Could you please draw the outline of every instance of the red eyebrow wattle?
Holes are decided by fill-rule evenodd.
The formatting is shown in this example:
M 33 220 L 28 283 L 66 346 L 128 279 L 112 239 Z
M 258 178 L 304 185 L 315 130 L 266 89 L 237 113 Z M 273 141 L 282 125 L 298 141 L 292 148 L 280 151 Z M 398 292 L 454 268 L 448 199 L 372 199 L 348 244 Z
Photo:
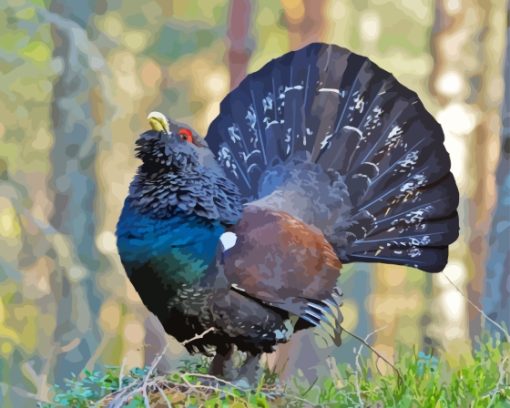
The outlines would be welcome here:
M 192 133 L 189 129 L 185 128 L 180 128 L 178 133 L 180 134 L 178 135 L 184 135 L 186 139 L 187 142 L 191 142 L 193 141 L 193 137 Z

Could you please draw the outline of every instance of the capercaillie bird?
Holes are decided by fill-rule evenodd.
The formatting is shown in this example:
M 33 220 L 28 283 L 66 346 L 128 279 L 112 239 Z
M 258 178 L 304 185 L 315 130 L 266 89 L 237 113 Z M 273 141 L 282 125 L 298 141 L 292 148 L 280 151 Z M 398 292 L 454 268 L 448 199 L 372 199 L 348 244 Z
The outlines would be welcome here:
M 294 331 L 321 325 L 338 345 L 341 331 L 341 290 L 336 286 L 342 264 L 353 262 L 378 262 L 411 266 L 427 272 L 441 272 L 448 259 L 448 245 L 458 238 L 458 191 L 450 169 L 450 158 L 443 145 L 443 130 L 423 106 L 416 94 L 367 58 L 334 45 L 315 43 L 270 61 L 261 70 L 249 75 L 221 103 L 219 116 L 212 122 L 204 139 L 187 125 L 175 122 L 156 112 L 148 115 L 152 129 L 140 135 L 136 143 L 136 155 L 142 162 L 131 184 L 117 227 L 117 244 L 123 267 L 147 308 L 158 317 L 167 333 L 182 342 L 208 330 L 205 335 L 185 345 L 190 352 L 206 352 L 212 347 L 215 351 L 210 372 L 220 376 L 229 376 L 234 346 L 248 355 L 237 376 L 253 379 L 259 355 L 288 340 Z

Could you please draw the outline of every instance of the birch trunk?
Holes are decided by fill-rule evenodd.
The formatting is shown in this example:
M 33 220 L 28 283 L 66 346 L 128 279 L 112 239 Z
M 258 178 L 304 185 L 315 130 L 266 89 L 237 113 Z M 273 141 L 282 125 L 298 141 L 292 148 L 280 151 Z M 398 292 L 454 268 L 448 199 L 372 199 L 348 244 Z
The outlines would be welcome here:
M 228 57 L 228 61 L 230 76 L 230 88 L 232 89 L 236 87 L 246 75 L 248 62 L 251 55 L 250 38 L 249 38 L 251 14 L 251 4 L 249 0 L 232 0 L 231 2 L 227 36 L 229 41 Z
M 500 59 L 503 48 L 502 41 L 502 31 L 499 24 L 502 17 L 503 5 L 501 1 L 464 0 L 454 3 L 442 0 L 436 2 L 436 22 L 433 30 L 432 49 L 434 64 L 430 80 L 431 92 L 442 107 L 437 116 L 445 131 L 446 143 L 452 159 L 452 168 L 461 192 L 460 214 L 462 237 L 452 248 L 449 263 L 444 272 L 476 304 L 480 304 L 484 276 L 487 247 L 485 238 L 489 231 L 489 215 L 494 203 L 495 184 L 493 174 L 498 148 L 492 135 L 499 132 L 499 113 L 500 93 L 497 88 L 500 81 Z M 450 341 L 465 343 L 469 338 L 474 339 L 480 332 L 480 316 L 441 274 L 433 278 L 434 301 L 431 307 L 431 322 L 428 333 L 433 345 L 444 345 Z
M 55 142 L 50 156 L 53 166 L 48 188 L 53 192 L 53 212 L 50 221 L 58 236 L 57 250 L 61 252 L 53 274 L 52 286 L 58 309 L 53 337 L 59 351 L 55 357 L 53 373 L 57 384 L 73 373 L 79 373 L 94 355 L 99 344 L 100 335 L 97 323 L 102 296 L 95 284 L 96 275 L 104 262 L 95 245 L 96 229 L 95 202 L 97 194 L 95 167 L 95 160 L 101 133 L 101 116 L 100 108 L 106 101 L 102 100 L 98 73 L 93 71 L 104 69 L 100 55 L 88 40 L 85 27 L 89 26 L 93 13 L 94 2 L 82 3 L 76 7 L 67 2 L 54 0 L 51 5 L 51 13 L 46 13 L 45 17 L 52 25 L 54 44 L 53 58 L 62 67 L 54 84 L 51 108 L 51 119 Z
M 502 124 L 500 146 L 500 157 L 496 175 L 497 193 L 497 202 L 492 221 L 492 227 L 489 237 L 489 254 L 485 279 L 485 290 L 482 302 L 486 313 L 494 320 L 505 323 L 506 327 L 510 328 L 510 193 L 510 1 L 507 5 L 506 38 L 506 55 L 503 70 L 505 85 L 505 93 L 501 116 Z M 491 325 L 488 329 L 496 331 Z

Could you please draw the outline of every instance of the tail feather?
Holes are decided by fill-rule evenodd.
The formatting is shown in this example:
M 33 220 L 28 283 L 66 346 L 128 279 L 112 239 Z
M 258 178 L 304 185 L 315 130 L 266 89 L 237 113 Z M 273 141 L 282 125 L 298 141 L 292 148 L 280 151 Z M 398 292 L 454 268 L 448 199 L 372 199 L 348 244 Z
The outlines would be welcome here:
M 448 259 L 448 246 L 442 247 L 411 248 L 407 250 L 388 248 L 381 249 L 377 248 L 361 252 L 353 250 L 349 256 L 349 262 L 369 262 L 386 263 L 409 266 L 417 268 L 427 272 L 438 272 L 442 270 L 446 264 Z
M 314 301 L 310 300 L 307 305 L 308 306 L 300 317 L 315 327 L 319 327 L 325 336 L 326 339 L 331 339 L 336 346 L 341 346 L 341 340 L 343 316 L 341 312 L 342 300 L 342 294 L 336 286 L 333 293 L 327 298 L 321 301 Z
M 378 209 L 373 208 L 373 213 L 377 220 L 373 229 L 369 232 L 367 236 L 372 236 L 376 231 L 389 229 L 395 226 L 402 225 L 423 225 L 424 220 L 434 221 L 443 219 L 456 214 L 455 209 L 458 204 L 458 194 L 451 190 L 453 183 L 453 176 L 450 174 L 445 177 L 433 185 L 421 190 L 423 198 L 416 202 L 412 200 L 404 200 L 403 198 L 389 206 L 382 202 Z
M 430 271 L 443 268 L 447 258 L 447 247 L 458 236 L 458 191 L 450 171 L 450 159 L 443 145 L 444 136 L 440 126 L 425 109 L 415 93 L 398 83 L 394 77 L 367 59 L 339 47 L 322 44 L 312 44 L 302 49 L 290 53 L 270 62 L 259 71 L 248 76 L 221 104 L 221 112 L 208 129 L 207 141 L 228 175 L 238 186 L 247 201 L 259 200 L 278 192 L 278 200 L 272 200 L 269 205 L 280 205 L 282 209 L 303 220 L 309 220 L 322 229 L 342 261 L 386 262 L 413 266 Z M 286 202 L 299 193 L 305 205 Z M 313 164 L 323 171 L 322 177 Z M 309 217 L 305 212 L 315 212 Z

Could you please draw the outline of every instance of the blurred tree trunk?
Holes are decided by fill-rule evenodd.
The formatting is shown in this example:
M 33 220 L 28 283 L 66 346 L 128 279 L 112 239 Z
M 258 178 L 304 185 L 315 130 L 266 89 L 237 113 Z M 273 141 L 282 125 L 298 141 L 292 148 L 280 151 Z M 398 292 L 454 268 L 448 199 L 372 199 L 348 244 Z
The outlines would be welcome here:
M 248 62 L 251 55 L 251 47 L 249 43 L 249 38 L 251 14 L 251 5 L 250 0 L 231 0 L 227 35 L 229 42 L 228 57 L 228 61 L 230 76 L 230 88 L 232 89 L 238 86 L 241 81 L 246 75 Z
M 425 313 L 426 304 L 424 292 L 426 276 L 424 272 L 402 266 L 392 265 L 376 264 L 373 268 L 371 277 L 372 289 L 367 302 L 375 334 L 373 338 L 373 347 L 381 353 L 388 361 L 394 361 L 399 346 L 404 346 L 410 348 L 422 346 L 422 320 Z M 372 360 L 383 373 L 391 373 L 392 369 L 375 355 L 372 355 Z M 357 334 L 364 335 L 363 331 Z
M 485 290 L 483 300 L 484 309 L 491 318 L 499 322 L 504 322 L 507 328 L 510 328 L 510 1 L 507 6 L 506 45 L 506 54 L 504 68 L 505 92 L 504 102 L 501 114 L 502 121 L 500 158 L 496 176 L 498 192 L 496 209 L 493 217 L 489 243 L 489 256 L 485 281 Z M 495 328 L 491 326 L 486 328 L 493 330 Z
M 51 224 L 63 239 L 55 250 L 64 253 L 70 250 L 76 254 L 75 258 L 64 265 L 56 261 L 52 287 L 58 309 L 54 340 L 57 347 L 53 372 L 55 381 L 59 383 L 73 373 L 79 374 L 88 361 L 95 353 L 99 343 L 100 334 L 97 322 L 102 296 L 96 286 L 95 280 L 103 260 L 95 247 L 96 227 L 95 202 L 97 193 L 96 186 L 95 162 L 98 146 L 98 133 L 105 116 L 98 75 L 92 69 L 102 70 L 100 55 L 94 55 L 84 29 L 89 27 L 93 14 L 95 2 L 91 1 L 76 4 L 60 0 L 53 0 L 50 7 L 51 12 L 45 15 L 51 24 L 54 47 L 53 57 L 60 69 L 53 87 L 51 114 L 54 142 L 51 159 L 53 165 L 49 187 L 53 194 L 53 213 L 50 219 Z
M 461 227 L 469 242 L 459 242 L 454 246 L 445 273 L 461 288 L 467 287 L 468 297 L 476 304 L 480 304 L 483 285 L 487 249 L 486 240 L 490 226 L 490 212 L 494 202 L 495 185 L 493 175 L 498 150 L 492 135 L 498 131 L 499 117 L 498 110 L 500 99 L 498 88 L 500 82 L 501 30 L 497 22 L 501 19 L 502 1 L 466 0 L 454 3 L 444 0 L 438 0 L 436 4 L 436 19 L 433 31 L 432 48 L 434 63 L 430 81 L 431 94 L 438 100 L 442 109 L 438 114 L 446 135 L 446 143 L 452 153 L 453 170 L 462 191 L 466 191 L 467 199 L 460 202 Z M 468 307 L 466 302 L 442 276 L 433 278 L 433 288 L 435 296 L 430 329 L 431 342 L 442 345 L 444 341 L 467 338 L 467 326 L 472 340 L 480 331 L 480 315 L 474 308 Z M 461 217 L 464 212 L 468 217 Z
M 488 253 L 488 238 L 491 228 L 491 214 L 494 207 L 496 194 L 495 173 L 499 151 L 499 145 L 497 136 L 500 132 L 501 92 L 501 63 L 504 53 L 504 46 L 500 39 L 504 26 L 501 21 L 503 1 L 494 1 L 479 2 L 484 11 L 483 28 L 481 32 L 480 51 L 482 64 L 480 74 L 471 78 L 471 84 L 473 88 L 480 83 L 479 94 L 476 101 L 482 116 L 475 130 L 474 141 L 471 148 L 474 178 L 477 182 L 469 208 L 471 230 L 469 246 L 474 270 L 468 285 L 468 297 L 481 307 Z M 471 307 L 469 309 L 470 333 L 472 340 L 481 333 L 481 317 L 478 311 Z
M 328 27 L 326 13 L 327 0 L 280 0 L 284 11 L 286 25 L 288 30 L 290 49 L 294 50 L 302 47 L 310 43 L 323 40 Z

